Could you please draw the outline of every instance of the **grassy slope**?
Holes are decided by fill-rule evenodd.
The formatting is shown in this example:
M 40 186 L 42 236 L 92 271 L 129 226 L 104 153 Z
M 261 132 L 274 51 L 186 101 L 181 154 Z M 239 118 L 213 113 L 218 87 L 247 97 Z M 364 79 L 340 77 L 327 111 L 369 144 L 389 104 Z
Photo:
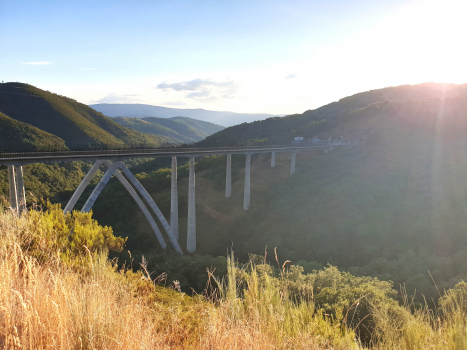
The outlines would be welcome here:
M 11 150 L 35 150 L 55 148 L 63 149 L 65 146 L 65 141 L 58 137 L 25 123 L 20 122 L 13 119 L 0 112 L 0 150 L 6 151 Z
M 194 140 L 199 141 L 203 139 L 212 134 L 215 129 L 222 130 L 223 127 L 211 123 L 194 120 L 189 118 L 181 117 L 177 117 L 166 119 L 162 118 L 148 117 L 146 118 L 141 118 L 145 121 L 158 124 L 171 129 L 178 133 L 186 138 Z
M 184 124 L 195 128 L 201 131 L 202 131 L 208 135 L 211 135 L 215 133 L 224 129 L 224 127 L 223 126 L 208 122 L 200 120 L 184 117 L 173 117 L 175 118 L 170 118 L 170 119 Z
M 0 111 L 16 120 L 30 124 L 65 140 L 67 146 L 71 148 L 78 146 L 83 147 L 121 147 L 131 144 L 145 144 L 149 146 L 156 147 L 167 140 L 123 127 L 101 113 L 95 111 L 89 107 L 71 99 L 38 89 L 30 85 L 17 83 L 0 84 Z
M 170 138 L 175 142 L 182 143 L 191 143 L 196 141 L 196 140 L 182 135 L 171 129 L 160 124 L 155 122 L 151 122 L 141 119 L 137 118 L 123 117 L 114 117 L 113 120 L 121 125 L 125 127 L 131 128 L 142 132 L 149 133 L 154 135 L 163 136 Z
M 147 133 L 169 137 L 174 139 L 179 142 L 190 143 L 201 140 L 225 128 L 224 127 L 211 123 L 184 117 L 162 118 L 148 117 L 142 118 L 116 117 L 112 119 L 123 126 Z

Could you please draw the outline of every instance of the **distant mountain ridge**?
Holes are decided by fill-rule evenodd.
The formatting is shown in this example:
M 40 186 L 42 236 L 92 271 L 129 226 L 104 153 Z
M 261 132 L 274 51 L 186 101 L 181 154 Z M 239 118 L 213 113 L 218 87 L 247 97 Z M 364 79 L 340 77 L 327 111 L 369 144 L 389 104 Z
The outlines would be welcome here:
M 158 147 L 170 141 L 167 137 L 148 134 L 121 126 L 112 119 L 93 109 L 72 99 L 39 89 L 31 85 L 19 83 L 1 83 L 0 88 L 0 112 L 9 117 L 19 122 L 26 123 L 36 128 L 61 138 L 69 148 L 116 148 L 132 145 L 143 145 L 151 147 Z
M 257 114 L 247 113 L 240 113 L 217 111 L 213 111 L 201 109 L 183 109 L 163 107 L 144 104 L 91 104 L 90 107 L 110 117 L 135 117 L 139 118 L 152 117 L 161 118 L 184 117 L 205 121 L 224 126 L 230 126 L 247 122 L 266 119 L 272 117 L 277 117 L 274 115 L 261 113 Z

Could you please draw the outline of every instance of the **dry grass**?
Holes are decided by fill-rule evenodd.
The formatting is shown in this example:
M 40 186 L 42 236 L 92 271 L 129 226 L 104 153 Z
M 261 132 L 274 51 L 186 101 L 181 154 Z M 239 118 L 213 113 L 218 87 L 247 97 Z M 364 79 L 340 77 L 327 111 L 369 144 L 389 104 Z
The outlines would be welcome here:
M 340 325 L 313 315 L 313 304 L 295 305 L 285 299 L 273 285 L 258 286 L 258 281 L 253 279 L 249 282 L 252 292 L 239 297 L 234 285 L 230 284 L 225 298 L 214 302 L 200 298 L 192 298 L 176 291 L 156 286 L 142 273 L 120 270 L 102 254 L 81 256 L 65 262 L 58 251 L 41 252 L 48 258 L 40 263 L 29 253 L 26 244 L 34 233 L 34 227 L 27 214 L 19 219 L 10 212 L 0 212 L 0 340 L 0 347 L 6 349 L 214 349 L 342 349 L 357 348 L 353 333 L 341 329 Z
M 359 349 L 363 347 L 355 342 L 355 335 L 336 321 L 329 320 L 316 312 L 312 301 L 303 300 L 297 304 L 292 302 L 286 289 L 278 287 L 277 280 L 251 266 L 249 271 L 239 271 L 231 259 L 226 283 L 219 283 L 221 298 L 189 297 L 175 290 L 154 285 L 145 271 L 136 273 L 123 269 L 119 270 L 104 254 L 89 254 L 66 258 L 58 251 L 42 251 L 40 264 L 27 244 L 35 234 L 35 226 L 28 214 L 18 219 L 12 212 L 0 212 L 0 348 L 5 349 L 317 349 Z M 458 289 L 447 291 L 443 313 L 437 316 L 428 307 L 412 311 L 415 306 L 406 299 L 405 307 L 383 306 L 373 310 L 375 323 L 372 349 L 467 349 L 467 284 L 460 283 Z M 39 243 L 39 247 L 54 246 Z M 50 239 L 50 231 L 43 239 Z
M 398 308 L 382 307 L 374 310 L 376 327 L 374 333 L 374 343 L 372 348 L 377 349 L 412 350 L 458 350 L 467 349 L 467 313 L 465 295 L 461 294 L 459 298 L 455 298 L 445 305 L 444 310 L 432 310 L 425 306 L 414 310 L 415 306 L 408 298 L 404 289 L 402 292 L 404 299 L 404 307 Z M 445 293 L 445 297 L 450 295 L 454 290 L 450 290 Z
M 120 269 L 103 254 L 90 254 L 65 257 L 58 250 L 42 251 L 40 263 L 28 243 L 33 235 L 37 239 L 34 222 L 28 214 L 18 218 L 13 213 L 0 211 L 0 349 L 13 349 L 293 349 L 338 350 L 363 348 L 355 340 L 355 334 L 341 324 L 317 313 L 312 301 L 304 299 L 298 303 L 292 302 L 287 290 L 277 284 L 278 280 L 261 271 L 267 265 L 250 266 L 248 271 L 238 269 L 230 257 L 226 283 L 217 282 L 221 298 L 189 297 L 177 291 L 155 285 L 144 268 L 137 273 L 124 269 Z M 436 314 L 428 308 L 414 310 L 414 305 L 405 298 L 405 307 L 380 305 L 373 313 L 375 324 L 372 348 L 405 350 L 426 349 L 467 349 L 467 284 L 460 283 L 456 288 L 447 292 L 443 302 L 443 313 Z M 55 246 L 48 244 L 37 244 L 37 247 Z M 43 237 L 50 240 L 50 231 Z

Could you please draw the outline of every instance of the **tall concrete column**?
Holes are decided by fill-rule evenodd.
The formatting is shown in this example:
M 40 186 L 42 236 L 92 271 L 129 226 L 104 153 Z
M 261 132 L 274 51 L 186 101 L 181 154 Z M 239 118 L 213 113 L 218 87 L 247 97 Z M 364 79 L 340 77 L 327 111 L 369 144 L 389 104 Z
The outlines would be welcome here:
M 293 175 L 295 172 L 296 154 L 296 152 L 293 152 L 291 156 L 291 162 L 290 175 Z
M 275 167 L 275 162 L 276 152 L 272 152 L 271 155 L 271 167 Z
M 190 158 L 189 179 L 188 207 L 187 233 L 187 252 L 194 252 L 196 249 L 196 219 L 195 196 L 195 181 L 194 158 L 192 157 Z
M 15 210 L 18 208 L 17 203 L 17 194 L 16 187 L 15 174 L 15 170 L 13 165 L 8 165 L 8 169 L 9 187 L 9 200 L 10 208 L 14 209 Z
M 232 190 L 231 188 L 232 184 L 231 175 L 231 154 L 227 154 L 226 174 L 226 180 L 225 197 L 229 198 L 231 195 Z
M 247 153 L 246 158 L 245 174 L 244 193 L 244 200 L 243 209 L 248 210 L 250 206 L 250 171 L 251 155 Z
M 170 225 L 173 233 L 177 240 L 179 239 L 178 215 L 178 200 L 177 177 L 177 158 L 175 155 L 172 159 L 172 163 L 171 186 L 171 202 Z
M 20 214 L 26 210 L 26 201 L 24 183 L 22 166 L 18 166 L 20 167 L 16 167 L 16 176 L 17 196 L 17 200 L 18 210 L 19 214 Z

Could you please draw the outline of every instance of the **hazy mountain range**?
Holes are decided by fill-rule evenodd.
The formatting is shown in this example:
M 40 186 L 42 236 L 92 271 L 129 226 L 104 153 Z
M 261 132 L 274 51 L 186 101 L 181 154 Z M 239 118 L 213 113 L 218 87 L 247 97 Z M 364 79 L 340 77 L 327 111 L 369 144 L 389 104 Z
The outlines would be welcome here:
M 110 117 L 134 117 L 138 118 L 153 117 L 161 118 L 184 117 L 205 121 L 224 126 L 230 126 L 240 124 L 246 122 L 251 122 L 277 116 L 280 115 L 239 113 L 229 112 L 212 111 L 201 109 L 181 109 L 156 106 L 143 104 L 92 104 L 90 107 Z

